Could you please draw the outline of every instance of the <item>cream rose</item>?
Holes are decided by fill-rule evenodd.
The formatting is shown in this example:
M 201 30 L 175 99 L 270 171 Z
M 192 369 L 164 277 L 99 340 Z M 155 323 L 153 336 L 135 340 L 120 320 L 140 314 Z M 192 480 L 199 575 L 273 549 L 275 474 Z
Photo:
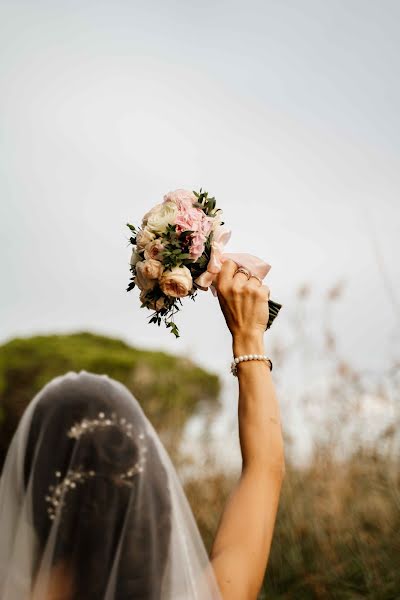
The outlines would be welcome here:
M 133 267 L 134 266 L 142 259 L 139 253 L 135 250 L 133 250 L 132 253 L 130 263 Z
M 138 286 L 141 290 L 147 290 L 152 289 L 155 285 L 158 279 L 161 275 L 163 271 L 163 265 L 158 260 L 148 259 L 150 260 L 140 261 L 136 264 L 136 282 Z
M 137 247 L 141 250 L 143 250 L 148 243 L 152 242 L 155 238 L 155 234 L 146 227 L 145 228 L 141 230 L 137 233 L 136 240 Z
M 164 271 L 159 281 L 159 284 L 161 289 L 165 295 L 173 297 L 182 297 L 187 296 L 193 285 L 192 277 L 189 269 L 185 266 L 181 267 L 174 267 L 173 269 Z
M 141 265 L 140 268 L 144 276 L 149 279 L 159 279 L 162 274 L 163 270 L 163 266 L 161 262 L 157 260 L 153 259 L 149 259 L 147 260 L 141 261 Z M 136 266 L 137 270 L 139 262 Z
M 145 249 L 144 254 L 145 259 L 152 259 L 161 260 L 162 256 L 162 252 L 164 249 L 161 239 L 158 238 L 146 245 Z
M 178 209 L 176 203 L 170 201 L 159 204 L 151 210 L 146 219 L 146 228 L 153 232 L 161 233 L 165 232 L 167 225 L 176 223 L 175 222 Z

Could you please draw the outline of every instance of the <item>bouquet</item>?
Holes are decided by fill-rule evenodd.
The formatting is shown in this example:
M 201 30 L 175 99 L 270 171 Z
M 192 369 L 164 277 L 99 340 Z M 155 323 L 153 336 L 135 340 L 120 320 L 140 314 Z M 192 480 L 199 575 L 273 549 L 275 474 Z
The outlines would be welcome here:
M 216 200 L 201 189 L 197 192 L 180 189 L 164 195 L 163 202 L 158 204 L 144 215 L 140 229 L 128 223 L 130 231 L 130 243 L 133 247 L 130 263 L 131 278 L 126 291 L 130 291 L 137 286 L 140 290 L 141 306 L 153 311 L 148 320 L 158 325 L 163 321 L 175 336 L 179 338 L 179 331 L 174 318 L 182 304 L 182 298 L 188 297 L 194 300 L 199 289 L 205 291 L 210 288 L 215 293 L 212 283 L 221 268 L 224 259 L 231 258 L 240 266 L 246 267 L 251 273 L 263 279 L 270 269 L 270 265 L 252 255 L 244 254 L 222 253 L 231 234 L 222 221 L 222 210 L 216 207 Z M 269 314 L 268 329 L 279 312 L 281 305 L 269 299 Z

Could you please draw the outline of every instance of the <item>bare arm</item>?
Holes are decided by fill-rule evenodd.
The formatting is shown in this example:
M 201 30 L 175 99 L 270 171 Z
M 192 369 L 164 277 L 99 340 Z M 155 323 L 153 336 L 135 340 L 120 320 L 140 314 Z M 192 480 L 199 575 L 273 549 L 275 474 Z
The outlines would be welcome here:
M 283 444 L 279 408 L 269 368 L 263 361 L 250 361 L 238 364 L 239 396 L 238 416 L 242 463 L 241 475 L 224 509 L 211 552 L 211 560 L 223 598 L 227 600 L 255 600 L 262 584 L 270 550 L 282 482 L 285 470 Z M 263 338 L 268 317 L 268 304 L 269 290 L 253 277 L 248 282 L 245 275 L 239 273 L 235 276 L 236 264 L 226 260 L 216 283 L 220 303 L 233 339 L 233 351 L 235 356 L 246 354 L 265 354 Z

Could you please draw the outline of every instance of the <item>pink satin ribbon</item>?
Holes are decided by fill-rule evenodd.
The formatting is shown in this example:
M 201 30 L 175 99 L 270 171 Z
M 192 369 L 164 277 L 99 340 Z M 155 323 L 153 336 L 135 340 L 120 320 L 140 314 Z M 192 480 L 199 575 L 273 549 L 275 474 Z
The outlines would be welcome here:
M 230 259 L 237 263 L 237 265 L 246 268 L 251 274 L 258 276 L 262 281 L 268 273 L 271 267 L 268 263 L 257 257 L 246 253 L 223 253 L 224 248 L 231 236 L 231 231 L 221 225 L 215 230 L 211 247 L 210 259 L 206 270 L 194 281 L 201 289 L 206 290 L 210 287 L 215 297 L 216 291 L 212 284 L 220 270 L 224 261 Z

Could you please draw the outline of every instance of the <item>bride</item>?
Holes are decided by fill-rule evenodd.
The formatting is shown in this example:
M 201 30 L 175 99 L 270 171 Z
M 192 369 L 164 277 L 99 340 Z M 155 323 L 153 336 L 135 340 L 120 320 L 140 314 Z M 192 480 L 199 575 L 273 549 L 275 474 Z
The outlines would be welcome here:
M 121 384 L 105 376 L 94 375 L 83 371 L 55 378 L 42 389 L 27 407 L 10 446 L 0 484 L 0 596 L 2 600 L 239 600 L 256 599 L 262 583 L 270 549 L 284 469 L 283 447 L 279 411 L 268 363 L 258 355 L 264 355 L 263 336 L 268 318 L 268 288 L 258 279 L 228 259 L 224 264 L 216 282 L 220 305 L 232 335 L 234 356 L 251 356 L 237 364 L 239 387 L 239 429 L 242 458 L 242 473 L 223 511 L 209 559 L 206 553 L 193 517 L 173 466 L 156 433 L 130 392 Z

